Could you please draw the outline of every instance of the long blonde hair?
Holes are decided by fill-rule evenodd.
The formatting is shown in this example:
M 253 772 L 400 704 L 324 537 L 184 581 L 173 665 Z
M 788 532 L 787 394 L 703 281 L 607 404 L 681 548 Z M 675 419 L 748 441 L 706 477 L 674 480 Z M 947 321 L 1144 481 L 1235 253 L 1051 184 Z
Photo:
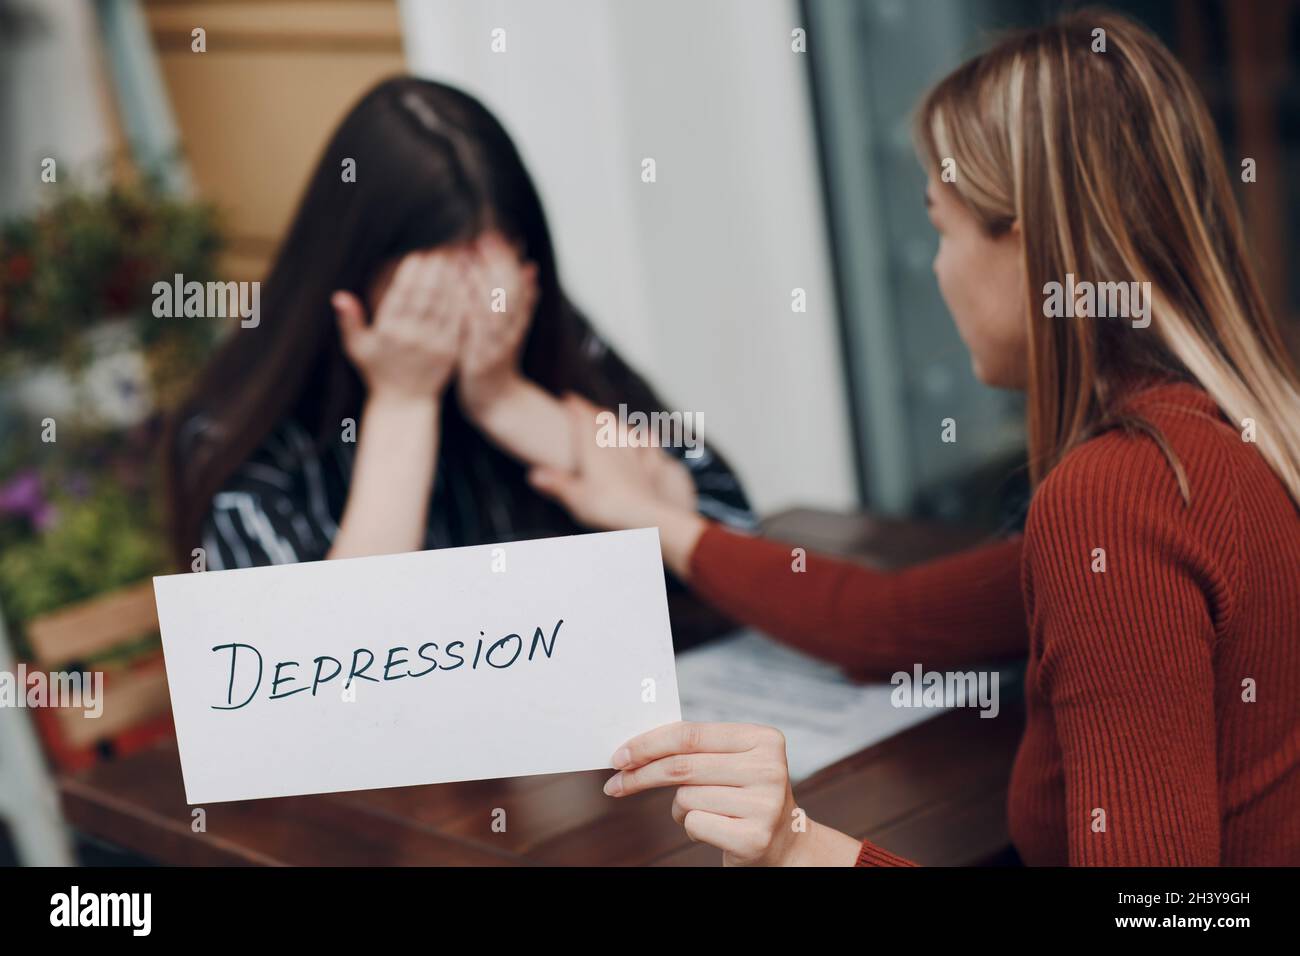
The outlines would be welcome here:
M 1029 321 L 1028 430 L 1030 477 L 1035 485 L 1071 448 L 1109 426 L 1134 424 L 1116 413 L 1123 383 L 1150 371 L 1195 379 L 1234 424 L 1253 418 L 1258 450 L 1300 505 L 1300 380 L 1256 279 L 1215 131 L 1204 103 L 1185 70 L 1156 38 L 1134 22 L 1113 12 L 1086 9 L 1008 36 L 943 79 L 923 100 L 916 118 L 917 149 L 929 170 L 954 169 L 953 188 L 990 234 L 999 234 L 1018 221 L 1024 241 L 1025 301 Z M 1150 282 L 1150 327 L 1087 317 L 1043 319 L 1043 292 L 1048 282 L 1064 282 L 1067 275 L 1091 282 Z M 1174 467 L 1185 499 L 1189 493 L 1181 466 L 1155 429 L 1136 423 L 1157 438 Z

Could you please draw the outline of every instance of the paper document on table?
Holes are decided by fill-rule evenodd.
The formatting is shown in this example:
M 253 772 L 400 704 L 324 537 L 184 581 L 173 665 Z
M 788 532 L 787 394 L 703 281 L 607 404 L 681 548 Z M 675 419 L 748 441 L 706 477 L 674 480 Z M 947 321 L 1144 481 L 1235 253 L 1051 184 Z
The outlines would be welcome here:
M 779 644 L 755 630 L 743 631 L 677 656 L 677 676 L 683 719 L 694 721 L 758 723 L 779 728 L 787 739 L 787 758 L 792 779 L 798 781 L 847 756 L 944 712 L 944 707 L 898 707 L 890 699 L 896 688 L 891 683 L 859 684 L 848 679 L 838 668 Z

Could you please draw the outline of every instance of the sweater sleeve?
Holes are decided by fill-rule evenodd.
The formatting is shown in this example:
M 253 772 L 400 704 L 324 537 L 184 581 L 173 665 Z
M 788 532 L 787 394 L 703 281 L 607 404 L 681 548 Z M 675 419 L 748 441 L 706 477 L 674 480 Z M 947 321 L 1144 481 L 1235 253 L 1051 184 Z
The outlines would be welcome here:
M 1217 592 L 1221 609 L 1230 589 L 1201 540 L 1158 449 L 1150 442 L 1112 443 L 1105 455 L 1087 448 L 1061 464 L 1036 495 L 1026 534 L 1026 574 L 1033 655 L 1041 655 L 1035 680 L 1052 716 L 1062 756 L 1069 865 L 1218 865 L 1220 845 L 1212 649 L 1215 631 L 1209 595 Z M 1219 524 L 1213 535 L 1231 545 L 1231 529 Z
M 798 560 L 790 544 L 747 536 L 711 524 L 701 537 L 690 559 L 691 587 L 729 616 L 838 666 L 859 679 L 880 679 L 916 663 L 943 670 L 1025 654 L 1028 639 L 1020 583 L 1020 538 L 1014 538 L 904 570 L 887 572 L 812 553 Z
M 860 847 L 855 867 L 916 867 L 915 863 L 881 848 L 868 841 L 863 841 Z

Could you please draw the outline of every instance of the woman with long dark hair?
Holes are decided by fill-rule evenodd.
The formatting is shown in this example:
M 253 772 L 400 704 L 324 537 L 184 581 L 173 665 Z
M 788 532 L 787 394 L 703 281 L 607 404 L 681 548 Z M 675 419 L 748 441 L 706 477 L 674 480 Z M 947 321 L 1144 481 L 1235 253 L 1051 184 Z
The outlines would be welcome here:
M 345 117 L 324 151 L 264 286 L 259 324 L 234 330 L 172 422 L 166 457 L 176 559 L 187 567 L 200 547 L 214 569 L 515 540 L 576 532 L 580 525 L 526 484 L 529 466 L 570 467 L 574 453 L 570 424 L 555 396 L 572 391 L 608 408 L 621 404 L 648 413 L 664 408 L 649 386 L 604 343 L 563 292 L 540 199 L 513 144 L 497 120 L 475 99 L 446 85 L 402 76 L 383 82 L 366 94 Z M 641 456 L 656 485 L 682 506 L 742 527 L 753 523 L 746 499 L 733 474 L 716 455 L 675 448 Z

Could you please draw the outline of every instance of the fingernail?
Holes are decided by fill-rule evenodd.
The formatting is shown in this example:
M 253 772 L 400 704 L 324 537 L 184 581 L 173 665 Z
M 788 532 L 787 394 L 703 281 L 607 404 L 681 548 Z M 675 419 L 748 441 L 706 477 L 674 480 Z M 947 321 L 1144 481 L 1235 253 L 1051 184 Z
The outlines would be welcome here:
M 624 747 L 617 750 L 611 759 L 611 766 L 615 769 L 621 770 L 631 762 L 631 754 L 628 748 Z
M 617 796 L 621 794 L 623 789 L 623 774 L 620 772 L 609 779 L 604 786 L 604 794 L 611 796 Z

